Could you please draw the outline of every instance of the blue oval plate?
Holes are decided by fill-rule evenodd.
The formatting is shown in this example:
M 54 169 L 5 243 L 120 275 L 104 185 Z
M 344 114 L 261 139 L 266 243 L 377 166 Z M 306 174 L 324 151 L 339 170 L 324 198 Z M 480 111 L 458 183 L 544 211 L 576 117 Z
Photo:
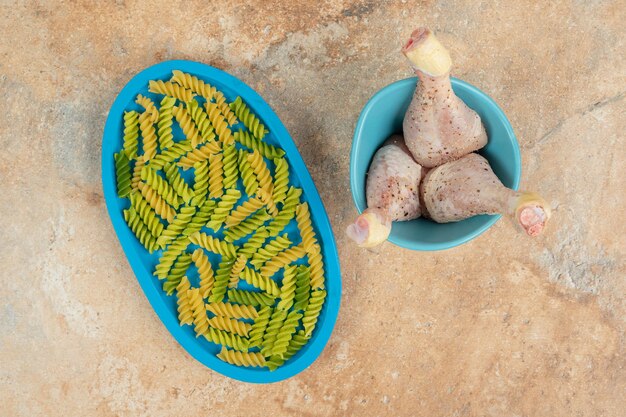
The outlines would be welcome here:
M 104 130 L 102 150 L 102 179 L 106 204 L 113 225 L 128 260 L 145 294 L 158 316 L 172 335 L 189 354 L 208 367 L 226 376 L 242 381 L 256 383 L 268 383 L 283 380 L 299 373 L 313 363 L 323 350 L 331 335 L 339 310 L 341 291 L 341 280 L 339 262 L 333 234 L 325 209 L 311 177 L 294 143 L 285 127 L 267 103 L 251 88 L 235 77 L 208 65 L 184 60 L 173 60 L 154 65 L 137 74 L 121 91 L 111 107 Z M 157 97 L 148 92 L 148 80 L 169 80 L 174 69 L 190 73 L 218 88 L 230 102 L 239 95 L 270 130 L 265 140 L 269 143 L 280 146 L 285 152 L 289 163 L 291 184 L 303 188 L 303 199 L 309 203 L 313 223 L 318 233 L 324 256 L 327 297 L 316 327 L 310 340 L 297 354 L 276 370 L 272 372 L 264 368 L 243 368 L 223 362 L 215 356 L 221 348 L 203 338 L 196 338 L 191 326 L 179 326 L 175 297 L 166 295 L 162 288 L 162 282 L 152 275 L 162 251 L 157 251 L 151 254 L 143 248 L 124 221 L 122 212 L 129 204 L 127 199 L 117 197 L 113 154 L 122 148 L 124 110 L 138 109 L 134 102 L 137 94 L 142 94 L 156 101 Z M 175 138 L 183 137 L 174 130 Z
M 396 133 L 402 133 L 402 122 L 416 86 L 417 76 L 392 83 L 379 91 L 368 101 L 361 113 L 354 134 L 350 160 L 350 180 L 353 199 L 359 213 L 366 209 L 365 185 L 368 168 L 375 153 L 389 136 Z M 503 111 L 491 98 L 477 88 L 459 79 L 451 78 L 452 87 L 457 96 L 480 115 L 488 136 L 488 144 L 478 152 L 488 160 L 494 172 L 505 186 L 517 190 L 521 175 L 521 161 L 519 147 L 511 126 Z M 480 215 L 459 222 L 439 224 L 423 218 L 402 222 L 393 222 L 392 229 L 388 240 L 396 245 L 413 250 L 428 251 L 448 249 L 466 242 L 480 235 L 490 227 L 499 219 L 501 215 Z

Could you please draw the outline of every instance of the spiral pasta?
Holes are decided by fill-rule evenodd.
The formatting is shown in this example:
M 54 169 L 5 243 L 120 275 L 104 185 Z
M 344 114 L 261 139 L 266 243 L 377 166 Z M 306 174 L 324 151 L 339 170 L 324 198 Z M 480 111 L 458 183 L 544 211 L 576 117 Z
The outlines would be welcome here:
M 246 265 L 247 259 L 246 255 L 239 255 L 231 270 L 230 275 L 229 283 L 228 284 L 228 288 L 235 288 L 239 282 L 240 277 L 239 277 L 243 270 Z
M 216 356 L 223 361 L 234 365 L 248 367 L 263 367 L 266 365 L 264 356 L 257 352 L 243 352 L 235 350 L 230 350 L 225 347 L 223 347 L 221 351 Z
M 226 219 L 229 213 L 237 202 L 241 196 L 241 192 L 239 190 L 230 188 L 226 191 L 222 198 L 217 204 L 210 221 L 208 223 L 208 227 L 215 231 L 219 230 Z
M 167 295 L 171 295 L 179 284 L 182 278 L 185 274 L 192 262 L 192 257 L 188 254 L 181 254 L 177 259 L 173 265 L 168 275 L 166 280 L 163 284 L 163 290 Z
M 244 125 L 257 139 L 262 140 L 268 131 L 265 127 L 255 115 L 251 112 L 249 107 L 244 103 L 241 97 L 237 97 L 234 102 L 230 103 L 230 107 L 234 112 L 237 117 Z
M 192 148 L 196 148 L 200 141 L 200 134 L 197 128 L 188 111 L 184 107 L 180 106 L 174 106 L 172 109 L 172 113 L 176 119 L 180 126 L 182 131 L 186 138 L 190 141 Z
M 174 209 L 150 186 L 145 183 L 140 181 L 138 184 L 138 188 L 142 195 L 159 216 L 168 221 L 168 222 L 172 222 L 176 213 Z
M 155 157 L 157 152 L 157 139 L 156 130 L 154 126 L 153 117 L 146 109 L 138 118 L 139 122 L 140 129 L 142 136 L 144 156 L 145 160 L 148 161 Z M 158 118 L 158 111 L 157 116 Z
M 241 179 L 244 185 L 245 191 L 248 196 L 253 196 L 255 195 L 259 185 L 255 175 L 249 162 L 247 158 L 248 152 L 242 150 L 238 150 L 238 165 Z
M 296 208 L 296 220 L 301 237 L 302 241 L 302 245 L 309 254 L 312 248 L 317 242 L 316 236 L 312 226 L 308 204 L 305 202 L 300 204 Z
M 131 171 L 130 162 L 125 152 L 120 152 L 115 154 L 114 153 L 114 158 L 116 173 L 117 190 L 118 196 L 122 198 L 126 197 L 130 194 L 131 188 Z
M 264 262 L 271 258 L 275 256 L 280 252 L 288 248 L 292 243 L 287 234 L 281 235 L 283 236 L 278 236 L 273 240 L 269 242 L 263 247 L 258 250 L 254 255 L 250 263 L 257 269 L 261 267 Z
M 176 193 L 185 203 L 189 203 L 194 196 L 194 192 L 189 187 L 179 173 L 178 168 L 175 163 L 168 163 L 164 168 L 165 174 L 168 182 L 172 187 Z
M 242 145 L 252 150 L 256 150 L 264 157 L 271 160 L 285 156 L 285 152 L 281 149 L 267 143 L 259 140 L 246 131 L 239 130 L 233 134 L 234 140 L 238 142 Z
M 188 102 L 192 100 L 194 95 L 192 91 L 178 84 L 170 82 L 165 82 L 161 80 L 150 80 L 149 83 L 149 91 L 153 93 L 161 94 L 169 96 L 179 100 L 183 102 Z
M 209 320 L 207 316 L 204 302 L 200 292 L 200 288 L 193 288 L 188 291 L 189 304 L 191 308 L 193 314 L 193 318 L 194 330 L 196 334 L 196 337 L 203 335 L 208 331 L 209 324 Z
M 259 152 L 255 150 L 254 152 L 248 155 L 248 161 L 249 161 L 253 171 L 255 174 L 260 188 L 271 194 L 273 186 L 272 181 L 272 177 L 270 172 L 263 158 Z
M 206 225 L 212 214 L 216 204 L 214 200 L 207 200 L 200 206 L 199 206 L 194 216 L 191 220 L 187 226 L 183 231 L 183 235 L 188 236 L 200 231 L 202 227 Z
M 123 211 L 124 218 L 132 232 L 133 232 L 143 246 L 151 253 L 157 248 L 156 240 L 145 224 L 133 208 Z
M 304 328 L 305 336 L 310 337 L 315 327 L 325 300 L 326 294 L 326 290 L 315 290 L 312 291 L 309 299 L 309 303 L 304 313 L 302 320 L 302 324 Z
M 276 309 L 272 314 L 264 335 L 263 340 L 261 344 L 261 353 L 265 356 L 270 356 L 272 351 L 279 332 L 281 329 L 286 318 L 288 314 L 286 311 L 282 310 Z
M 215 140 L 215 135 L 213 127 L 210 122 L 206 113 L 196 100 L 192 100 L 191 102 L 187 103 L 187 108 L 189 113 L 191 117 L 198 129 L 202 142 L 209 142 Z
M 156 213 L 149 204 L 137 190 L 130 194 L 131 207 L 133 207 L 141 219 L 155 238 L 159 237 L 163 231 L 163 224 L 159 220 Z M 157 243 L 158 245 L 158 238 Z
M 179 198 L 174 188 L 154 171 L 149 165 L 143 167 L 141 174 L 141 178 L 146 184 L 150 186 L 170 205 L 177 209 L 180 205 Z
M 192 151 L 191 142 L 188 140 L 182 140 L 184 141 L 177 142 L 167 149 L 163 151 L 150 161 L 150 165 L 153 169 L 158 170 L 162 169 L 167 163 L 171 162 Z
M 263 276 L 270 277 L 279 270 L 289 264 L 303 257 L 306 253 L 303 247 L 299 246 L 293 246 L 281 252 L 267 261 L 261 268 L 261 273 Z
M 234 138 L 231 131 L 228 127 L 228 123 L 227 122 L 221 113 L 219 108 L 217 104 L 210 102 L 205 103 L 205 108 L 212 125 L 220 141 L 225 146 L 229 145 L 234 142 Z
M 158 122 L 157 121 L 159 145 L 162 150 L 167 149 L 174 145 L 172 130 L 172 109 L 176 102 L 177 101 L 173 98 L 165 96 L 162 100 L 160 104 Z
M 216 316 L 208 320 L 211 327 L 241 336 L 247 337 L 251 327 L 252 326 L 248 323 L 234 319 L 230 319 L 222 316 Z
M 263 202 L 257 198 L 253 198 L 248 200 L 244 202 L 236 208 L 232 210 L 226 219 L 225 226 L 227 229 L 238 225 L 242 222 L 249 216 L 254 213 L 263 206 Z
M 275 236 L 281 233 L 294 216 L 296 207 L 299 202 L 299 198 L 303 190 L 291 186 L 282 207 L 277 216 L 275 216 L 272 222 L 267 226 L 270 236 Z
M 244 290 L 234 289 L 229 289 L 227 295 L 227 297 L 231 303 L 235 303 L 243 305 L 260 306 L 268 306 L 274 304 L 275 297 L 265 292 L 261 292 Z
M 158 120 L 159 112 L 154 103 L 151 99 L 140 94 L 139 94 L 136 99 L 137 104 L 144 108 L 146 114 L 150 116 L 150 121 L 155 124 Z
M 131 160 L 137 158 L 138 147 L 139 125 L 139 119 L 138 121 L 139 114 L 135 111 L 125 111 L 123 118 L 124 122 L 123 141 L 123 149 L 127 157 Z
M 281 357 L 277 355 L 273 355 L 268 359 L 266 359 L 266 365 L 270 371 L 274 371 L 297 353 L 309 340 L 306 336 L 305 338 L 303 331 L 299 331 L 295 334 L 294 334 L 290 341 L 286 351 Z
M 296 311 L 291 311 L 283 323 L 277 335 L 272 347 L 271 354 L 276 355 L 282 358 L 286 352 L 292 337 L 295 332 L 300 320 L 303 316 L 302 314 Z
M 136 158 L 133 170 L 132 169 L 131 184 L 131 190 L 137 190 L 139 189 L 138 185 L 141 180 L 141 169 L 142 171 L 144 164 L 145 166 L 145 161 L 143 155 L 141 155 Z
M 225 257 L 236 258 L 237 250 L 234 245 L 202 232 L 197 232 L 190 235 L 189 240 L 193 243 L 211 252 L 221 255 Z
M 295 291 L 294 298 L 293 310 L 298 311 L 304 311 L 307 307 L 311 288 L 310 283 L 310 272 L 308 267 L 304 265 L 297 266 L 296 283 L 296 287 Z
M 269 323 L 270 317 L 272 313 L 272 308 L 267 305 L 259 310 L 258 315 L 255 319 L 253 324 L 248 334 L 250 347 L 260 347 L 262 343 L 264 334 Z
M 173 220 L 158 237 L 157 242 L 158 246 L 162 248 L 170 242 L 180 236 L 183 231 L 191 221 L 196 211 L 196 207 L 190 206 L 185 206 L 180 208 L 178 213 Z
M 213 288 L 208 298 L 210 303 L 218 302 L 222 301 L 226 293 L 231 271 L 234 263 L 236 262 L 236 258 L 229 258 L 223 257 L 215 274 L 215 280 Z
M 191 150 L 187 153 L 179 160 L 178 165 L 185 170 L 186 170 L 194 166 L 195 163 L 208 160 L 210 161 L 210 157 L 214 155 L 219 153 L 221 150 L 220 144 L 216 142 L 209 142 L 198 148 Z
M 208 192 L 208 175 L 209 177 L 208 161 L 204 161 L 194 164 L 194 171 L 195 175 L 194 179 L 193 190 L 194 195 L 190 201 L 190 205 L 194 206 L 198 206 L 203 204 L 206 200 Z
M 224 147 L 223 152 L 224 174 L 224 188 L 228 189 L 236 187 L 237 183 L 238 175 L 238 171 L 237 150 L 234 143 L 232 143 Z
M 198 271 L 199 279 L 199 287 L 200 293 L 203 298 L 208 298 L 211 291 L 215 282 L 213 269 L 208 257 L 204 253 L 202 249 L 198 248 L 192 254 L 190 258 L 194 263 Z
M 217 198 L 221 197 L 224 193 L 223 181 L 224 181 L 223 169 L 222 154 L 218 154 L 214 155 L 210 155 L 209 160 L 209 198 Z
M 233 242 L 242 238 L 250 234 L 263 226 L 266 221 L 271 218 L 265 209 L 261 209 L 237 225 L 225 230 L 225 240 L 229 242 Z
M 277 305 L 277 309 L 288 310 L 293 306 L 294 302 L 295 293 L 296 287 L 296 265 L 290 265 L 285 268 L 284 276 L 282 281 L 282 285 L 280 291 L 280 300 Z
M 259 317 L 259 313 L 253 306 L 249 305 L 242 305 L 220 302 L 216 302 L 218 303 L 207 304 L 206 309 L 211 312 L 217 316 L 222 316 L 227 318 L 236 319 L 255 319 Z
M 312 289 L 325 289 L 324 278 L 324 268 L 322 256 L 321 251 L 319 244 L 314 244 L 307 253 L 310 267 L 311 285 Z
M 212 327 L 209 327 L 207 332 L 204 335 L 206 339 L 210 342 L 233 348 L 239 351 L 246 352 L 248 349 L 249 344 L 247 339 L 243 338 L 240 336 L 216 329 Z
M 168 247 L 163 253 L 155 269 L 154 275 L 161 279 L 166 279 L 173 265 L 176 260 L 182 253 L 186 249 L 189 244 L 189 238 L 185 236 L 181 236 L 171 243 Z
M 216 92 L 216 88 L 192 75 L 183 72 L 178 70 L 172 71 L 173 75 L 171 81 L 176 83 L 182 86 L 203 97 L 207 101 L 211 101 L 213 97 Z
M 288 189 L 289 181 L 289 166 L 285 158 L 274 158 L 275 170 L 273 188 L 272 200 L 276 203 L 282 203 L 286 197 Z
M 193 310 L 192 310 L 188 294 L 190 288 L 190 284 L 188 279 L 185 275 L 181 280 L 179 284 L 176 288 L 177 300 L 177 307 L 179 322 L 181 326 L 185 325 L 189 325 L 193 323 Z
M 268 277 L 262 275 L 254 269 L 245 266 L 240 276 L 243 279 L 249 284 L 259 289 L 267 292 L 271 295 L 275 297 L 279 296 L 281 292 L 277 285 L 275 281 Z
M 266 207 L 269 214 L 274 217 L 278 215 L 278 209 L 270 193 L 262 187 L 257 190 L 257 197 Z
M 250 259 L 263 244 L 269 235 L 267 229 L 263 226 L 258 228 L 256 232 L 252 235 L 239 251 L 240 254 L 244 254 Z

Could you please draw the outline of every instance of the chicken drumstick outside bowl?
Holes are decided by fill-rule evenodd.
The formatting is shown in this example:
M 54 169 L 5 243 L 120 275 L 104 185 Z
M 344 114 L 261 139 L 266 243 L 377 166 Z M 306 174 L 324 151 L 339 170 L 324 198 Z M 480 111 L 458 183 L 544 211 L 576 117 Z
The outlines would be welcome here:
M 416 86 L 417 76 L 392 83 L 379 91 L 368 101 L 361 113 L 356 126 L 350 158 L 350 181 L 352 194 L 357 210 L 361 213 L 367 208 L 366 199 L 366 185 L 367 173 L 374 154 L 392 134 L 402 134 L 404 117 Z M 452 90 L 465 104 L 479 115 L 487 133 L 488 143 L 478 153 L 487 159 L 493 171 L 505 186 L 514 190 L 518 189 L 521 173 L 521 160 L 519 146 L 509 122 L 502 110 L 490 97 L 475 87 L 461 80 L 451 77 Z M 437 223 L 422 217 L 410 221 L 394 222 L 388 240 L 397 245 L 409 249 L 423 251 L 443 250 L 457 246 L 470 240 L 481 234 L 494 224 L 501 216 L 497 215 L 479 215 L 458 222 L 446 223 Z

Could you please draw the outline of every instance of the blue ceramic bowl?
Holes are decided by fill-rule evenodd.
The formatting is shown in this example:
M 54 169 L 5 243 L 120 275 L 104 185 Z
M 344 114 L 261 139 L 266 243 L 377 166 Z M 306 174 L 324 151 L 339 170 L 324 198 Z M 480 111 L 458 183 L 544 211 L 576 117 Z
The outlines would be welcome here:
M 402 122 L 416 86 L 417 78 L 413 77 L 395 82 L 378 91 L 366 104 L 358 120 L 353 140 L 350 163 L 350 178 L 352 197 L 360 214 L 367 208 L 365 190 L 366 174 L 374 154 L 389 136 L 396 133 L 402 133 Z M 452 78 L 452 87 L 457 96 L 480 115 L 488 136 L 488 145 L 478 152 L 488 160 L 494 172 L 505 186 L 517 190 L 521 174 L 521 161 L 519 147 L 511 126 L 502 110 L 490 97 L 475 87 L 463 81 Z M 389 241 L 399 246 L 414 250 L 425 251 L 443 250 L 457 246 L 476 237 L 485 231 L 499 219 L 500 215 L 480 215 L 455 223 L 439 224 L 423 218 L 405 222 L 393 222 Z
M 224 375 L 238 380 L 255 383 L 266 383 L 279 381 L 297 374 L 307 368 L 321 353 L 329 339 L 338 315 L 341 293 L 341 277 L 337 251 L 330 223 L 318 192 L 294 143 L 285 127 L 270 107 L 255 91 L 235 77 L 208 65 L 184 60 L 162 62 L 146 69 L 134 77 L 122 90 L 111 107 L 104 131 L 102 149 L 102 179 L 106 205 L 113 225 L 126 256 L 144 292 L 158 316 L 175 339 L 189 354 L 208 367 Z M 318 234 L 324 257 L 327 297 L 311 339 L 296 355 L 272 373 L 266 368 L 242 368 L 223 362 L 215 356 L 220 350 L 220 346 L 208 342 L 204 337 L 196 338 L 191 326 L 179 326 L 175 296 L 166 296 L 162 288 L 162 282 L 152 275 L 162 251 L 149 254 L 137 240 L 124 221 L 121 211 L 129 206 L 128 200 L 117 197 L 113 154 L 122 147 L 123 125 L 123 111 L 130 109 L 140 110 L 134 102 L 136 95 L 140 93 L 155 100 L 156 96 L 148 92 L 148 80 L 168 80 L 174 68 L 190 73 L 215 86 L 223 92 L 229 102 L 240 96 L 261 119 L 270 131 L 265 140 L 284 149 L 290 165 L 290 182 L 303 189 L 303 198 L 309 203 L 312 219 Z M 299 236 L 293 221 L 285 230 L 292 240 Z M 192 270 L 188 271 L 190 280 L 197 286 L 197 273 Z M 177 126 L 173 132 L 177 140 L 183 137 Z M 142 320 L 142 317 L 124 317 L 123 320 Z M 217 260 L 212 259 L 214 267 Z

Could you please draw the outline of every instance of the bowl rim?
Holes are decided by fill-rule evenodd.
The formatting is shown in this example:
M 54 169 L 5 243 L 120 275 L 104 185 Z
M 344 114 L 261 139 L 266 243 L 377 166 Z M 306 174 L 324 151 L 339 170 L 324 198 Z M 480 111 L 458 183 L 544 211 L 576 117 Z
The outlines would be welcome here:
M 365 210 L 366 206 L 361 204 L 357 196 L 357 177 L 354 169 L 356 162 L 360 156 L 356 144 L 359 137 L 363 134 L 365 121 L 374 106 L 385 96 L 389 93 L 415 86 L 418 78 L 413 76 L 389 84 L 377 91 L 368 101 L 362 109 L 355 127 L 350 156 L 350 183 L 352 198 L 359 215 Z M 509 121 L 501 107 L 487 94 L 471 84 L 455 77 L 450 77 L 453 90 L 464 90 L 468 93 L 476 96 L 487 103 L 500 123 L 505 127 L 506 137 L 510 144 L 514 155 L 514 175 L 512 189 L 518 190 L 521 177 L 521 156 L 519 144 Z M 445 242 L 433 243 L 428 243 L 400 238 L 393 235 L 393 228 L 388 241 L 398 246 L 415 251 L 436 251 L 450 249 L 472 240 L 482 234 L 500 219 L 501 215 L 481 215 L 489 218 L 487 222 L 460 237 Z

